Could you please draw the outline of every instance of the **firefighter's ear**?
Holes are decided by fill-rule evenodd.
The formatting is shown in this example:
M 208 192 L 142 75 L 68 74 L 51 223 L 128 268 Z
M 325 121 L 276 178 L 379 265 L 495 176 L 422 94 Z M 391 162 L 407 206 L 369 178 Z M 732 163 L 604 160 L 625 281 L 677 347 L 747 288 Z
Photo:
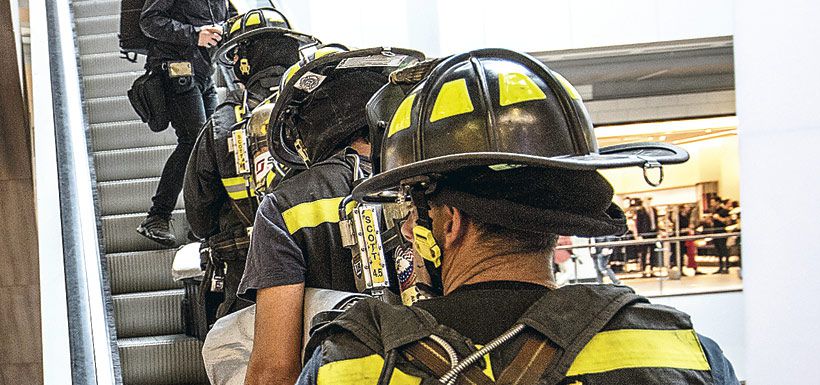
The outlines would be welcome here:
M 463 241 L 470 224 L 463 212 L 456 208 L 446 205 L 437 205 L 432 207 L 431 214 L 433 216 L 433 226 L 437 231 L 434 230 L 434 234 L 445 249 L 452 249 L 459 246 Z

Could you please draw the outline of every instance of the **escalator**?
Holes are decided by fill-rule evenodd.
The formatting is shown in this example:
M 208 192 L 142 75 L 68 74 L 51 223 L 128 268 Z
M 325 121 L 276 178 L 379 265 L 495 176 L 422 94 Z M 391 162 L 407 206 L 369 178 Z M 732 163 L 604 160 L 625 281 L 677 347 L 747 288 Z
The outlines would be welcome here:
M 158 134 L 152 132 L 139 119 L 130 106 L 126 93 L 134 79 L 143 73 L 144 56 L 135 64 L 120 58 L 118 40 L 120 0 L 76 0 L 72 5 L 80 59 L 80 72 L 83 88 L 83 101 L 88 127 L 87 134 L 95 168 L 100 216 L 98 225 L 108 266 L 123 384 L 196 384 L 207 383 L 200 354 L 201 342 L 184 334 L 180 308 L 183 292 L 181 285 L 171 279 L 171 266 L 175 249 L 166 249 L 138 234 L 135 229 L 144 218 L 159 180 L 163 164 L 175 147 L 176 139 L 172 128 Z M 172 228 L 178 240 L 185 240 L 188 229 L 180 197 L 173 215 Z

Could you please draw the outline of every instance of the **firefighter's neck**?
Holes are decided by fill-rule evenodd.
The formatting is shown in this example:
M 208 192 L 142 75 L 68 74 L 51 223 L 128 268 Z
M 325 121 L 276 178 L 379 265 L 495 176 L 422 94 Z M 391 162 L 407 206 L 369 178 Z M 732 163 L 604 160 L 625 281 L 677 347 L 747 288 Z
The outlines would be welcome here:
M 530 283 L 552 288 L 555 288 L 548 255 L 544 253 L 521 253 L 508 250 L 504 247 L 495 247 L 484 239 L 485 235 L 478 230 L 475 225 L 465 219 L 458 209 L 441 206 L 430 211 L 440 211 L 431 215 L 439 218 L 433 218 L 434 233 L 437 241 L 443 249 L 442 270 L 442 282 L 445 295 L 464 285 L 496 281 L 510 281 Z M 441 226 L 437 225 L 437 219 Z
M 353 141 L 349 146 L 361 156 L 370 157 L 371 153 L 371 144 L 366 140 L 362 138 L 358 138 Z

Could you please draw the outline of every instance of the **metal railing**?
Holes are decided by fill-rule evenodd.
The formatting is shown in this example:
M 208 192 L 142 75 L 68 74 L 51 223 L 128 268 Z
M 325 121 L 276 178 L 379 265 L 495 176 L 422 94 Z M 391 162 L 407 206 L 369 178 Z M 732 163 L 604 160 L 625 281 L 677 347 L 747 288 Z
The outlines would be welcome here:
M 34 114 L 34 147 L 36 198 L 40 263 L 44 383 L 101 384 L 121 383 L 118 365 L 118 355 L 111 316 L 111 299 L 107 287 L 100 251 L 94 194 L 95 184 L 85 131 L 77 51 L 70 2 L 62 0 L 44 0 L 30 3 Z
M 677 242 L 693 240 L 710 239 L 720 239 L 740 236 L 742 232 L 733 232 L 729 233 L 725 233 L 703 234 L 686 236 L 661 237 L 648 239 L 630 240 L 617 241 L 595 242 L 587 244 L 578 244 L 557 246 L 555 250 L 568 250 L 580 248 L 601 247 L 618 247 L 644 245 L 652 245 L 658 243 Z

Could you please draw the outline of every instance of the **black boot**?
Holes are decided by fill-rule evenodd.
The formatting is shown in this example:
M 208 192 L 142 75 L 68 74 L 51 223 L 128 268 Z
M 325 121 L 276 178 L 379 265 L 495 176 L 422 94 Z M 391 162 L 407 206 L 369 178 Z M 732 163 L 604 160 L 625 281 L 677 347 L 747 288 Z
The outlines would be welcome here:
M 170 226 L 169 224 L 170 220 L 156 215 L 150 215 L 138 226 L 137 230 L 140 234 L 166 247 L 173 247 L 176 243 L 176 239 L 174 234 L 170 230 Z

